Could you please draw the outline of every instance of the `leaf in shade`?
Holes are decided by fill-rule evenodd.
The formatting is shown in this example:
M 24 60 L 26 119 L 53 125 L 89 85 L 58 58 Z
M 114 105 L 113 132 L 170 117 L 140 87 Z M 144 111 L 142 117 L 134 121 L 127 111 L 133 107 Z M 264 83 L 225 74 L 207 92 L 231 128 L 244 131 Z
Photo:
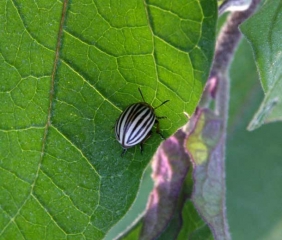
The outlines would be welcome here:
M 176 239 L 182 227 L 182 221 L 181 210 L 183 206 L 183 204 L 179 204 L 174 212 L 174 213 L 164 231 L 158 236 L 157 240 L 163 240 Z
M 211 231 L 207 224 L 204 221 L 199 215 L 193 204 L 190 200 L 187 200 L 184 205 L 182 211 L 183 223 L 182 228 L 177 238 L 179 240 L 187 239 L 190 240 L 200 240 L 198 239 L 207 240 L 213 239 L 213 237 Z
M 252 116 L 263 98 L 263 94 L 254 63 L 250 45 L 244 40 L 240 45 L 233 62 L 230 73 L 231 79 L 231 86 L 229 126 L 226 153 L 226 165 L 227 199 L 228 219 L 233 239 L 256 239 L 275 240 L 282 239 L 282 216 L 281 205 L 282 193 L 281 189 L 282 183 L 281 173 L 282 165 L 282 153 L 281 149 L 282 135 L 282 126 L 281 122 L 265 125 L 252 132 L 246 131 L 246 127 Z
M 282 87 L 282 58 L 281 43 L 282 27 L 281 29 L 282 21 L 282 5 L 280 0 L 271 0 L 266 2 L 257 13 L 241 25 L 240 29 L 251 45 L 254 55 L 262 86 L 265 93 L 265 97 L 258 110 L 248 127 L 249 130 L 253 130 L 259 127 L 264 123 L 282 120 L 282 93 L 281 95 Z
M 191 120 L 191 129 L 187 139 L 186 145 L 194 167 L 193 173 L 194 183 L 194 189 L 192 195 L 192 200 L 199 213 L 210 227 L 213 233 L 215 239 L 230 239 L 226 215 L 225 202 L 225 188 L 224 143 L 223 124 L 222 120 L 217 117 L 208 109 L 198 109 L 197 111 Z
M 148 202 L 146 213 L 144 217 L 144 221 L 140 239 L 154 239 L 159 236 L 169 223 L 175 211 L 182 187 L 184 181 L 190 165 L 189 157 L 185 151 L 183 145 L 185 134 L 182 130 L 177 130 L 179 131 L 161 144 L 154 158 L 152 166 L 153 170 L 153 177 L 155 185 L 153 190 L 150 195 Z

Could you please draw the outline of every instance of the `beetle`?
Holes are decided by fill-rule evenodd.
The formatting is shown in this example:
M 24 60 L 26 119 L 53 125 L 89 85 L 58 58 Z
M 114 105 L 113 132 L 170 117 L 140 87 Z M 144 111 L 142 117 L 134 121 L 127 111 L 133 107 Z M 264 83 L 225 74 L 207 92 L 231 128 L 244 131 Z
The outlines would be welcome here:
M 159 123 L 158 119 L 162 119 L 167 117 L 160 117 L 156 116 L 154 110 L 168 102 L 169 100 L 164 101 L 158 106 L 154 108 L 149 104 L 145 100 L 142 93 L 140 87 L 138 89 L 143 100 L 143 102 L 140 102 L 129 105 L 121 114 L 117 120 L 115 126 L 115 133 L 117 141 L 122 145 L 123 150 L 121 156 L 125 154 L 128 148 L 132 147 L 138 144 L 140 144 L 141 155 L 143 151 L 143 144 L 151 135 L 152 131 L 152 127 L 156 124 L 156 131 L 164 140 L 164 138 L 160 131 Z

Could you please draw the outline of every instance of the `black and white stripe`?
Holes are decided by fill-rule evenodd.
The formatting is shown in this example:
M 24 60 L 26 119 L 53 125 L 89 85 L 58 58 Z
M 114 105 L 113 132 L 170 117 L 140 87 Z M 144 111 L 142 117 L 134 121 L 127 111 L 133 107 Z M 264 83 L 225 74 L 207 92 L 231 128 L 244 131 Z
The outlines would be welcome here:
M 148 104 L 144 102 L 139 102 L 141 103 L 136 103 L 129 106 L 126 109 L 120 116 L 117 121 L 115 127 L 115 132 L 117 140 L 121 144 L 124 149 L 134 146 L 142 142 L 147 136 L 151 130 L 155 122 L 156 118 L 153 108 Z

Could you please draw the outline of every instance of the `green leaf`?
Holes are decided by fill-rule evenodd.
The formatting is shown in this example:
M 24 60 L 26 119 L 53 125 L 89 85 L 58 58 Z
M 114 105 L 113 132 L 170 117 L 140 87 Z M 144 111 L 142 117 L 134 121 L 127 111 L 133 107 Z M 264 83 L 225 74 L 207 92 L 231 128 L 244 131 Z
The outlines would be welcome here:
M 143 172 L 161 139 L 155 135 L 145 143 L 144 155 L 141 155 L 138 148 L 129 149 L 124 158 L 119 157 L 122 149 L 115 139 L 113 127 L 118 116 L 128 104 L 141 101 L 137 88 L 141 87 L 146 101 L 154 106 L 165 100 L 170 99 L 170 103 L 157 110 L 156 114 L 168 117 L 161 121 L 161 129 L 165 136 L 169 136 L 187 121 L 182 112 L 192 113 L 198 103 L 212 60 L 216 19 L 216 1 L 178 1 L 172 4 L 161 1 L 151 1 L 145 2 L 136 0 L 124 1 L 45 1 L 0 1 L 0 71 L 1 75 L 0 110 L 0 239 L 45 239 L 72 238 L 101 239 L 105 234 L 128 210 L 135 198 Z
M 254 130 L 264 123 L 276 121 L 282 119 L 282 99 L 281 95 L 282 83 L 281 77 L 282 73 L 281 67 L 282 63 L 281 47 L 280 44 L 281 40 L 280 37 L 282 33 L 281 27 L 282 21 L 282 6 L 281 1 L 277 0 L 267 1 L 257 13 L 244 23 L 242 24 L 241 29 L 243 33 L 251 45 L 252 47 L 260 77 L 262 86 L 265 93 L 265 97 L 258 110 L 248 127 L 249 130 Z
M 231 83 L 230 110 L 229 126 L 226 157 L 227 207 L 228 217 L 232 239 L 250 239 L 273 240 L 282 239 L 282 229 L 281 225 L 282 211 L 280 211 L 282 192 L 280 191 L 282 183 L 281 175 L 282 161 L 281 163 L 282 155 L 281 147 L 282 137 L 281 132 L 282 128 L 281 123 L 276 123 L 263 126 L 255 131 L 251 132 L 247 131 L 246 127 L 256 109 L 257 105 L 262 101 L 263 95 L 253 60 L 251 50 L 246 41 L 242 41 L 231 67 L 230 75 L 232 79 Z M 248 81 L 244 81 L 244 75 Z

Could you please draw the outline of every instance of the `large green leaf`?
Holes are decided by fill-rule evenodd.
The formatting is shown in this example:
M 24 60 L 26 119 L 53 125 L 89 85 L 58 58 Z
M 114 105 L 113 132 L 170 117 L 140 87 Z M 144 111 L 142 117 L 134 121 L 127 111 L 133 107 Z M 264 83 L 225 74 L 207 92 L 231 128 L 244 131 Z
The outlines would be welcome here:
M 129 150 L 123 158 L 120 157 L 121 147 L 115 139 L 113 127 L 117 118 L 123 109 L 130 103 L 141 101 L 137 88 L 140 86 L 147 102 L 155 106 L 166 99 L 170 99 L 170 103 L 157 110 L 157 114 L 169 117 L 161 122 L 161 128 L 167 137 L 187 121 L 182 112 L 192 113 L 198 103 L 211 63 L 213 51 L 216 16 L 214 9 L 216 1 L 204 0 L 199 2 L 194 0 L 173 2 L 132 0 L 128 1 L 56 1 L 9 0 L 0 2 L 0 71 L 1 75 L 0 110 L 0 239 L 34 239 L 83 238 L 100 239 L 126 212 L 131 205 L 137 193 L 140 180 L 144 170 L 160 141 L 159 137 L 154 135 L 145 145 L 145 152 L 142 156 L 137 147 Z
M 263 123 L 276 121 L 282 119 L 282 99 L 281 95 L 282 87 L 282 72 L 281 37 L 282 31 L 281 27 L 282 21 L 282 4 L 280 0 L 271 0 L 266 2 L 259 12 L 254 15 L 241 26 L 241 30 L 250 43 L 252 47 L 260 77 L 262 86 L 265 93 L 265 97 L 258 111 L 255 115 L 250 124 L 248 129 L 252 130 L 262 125 Z

